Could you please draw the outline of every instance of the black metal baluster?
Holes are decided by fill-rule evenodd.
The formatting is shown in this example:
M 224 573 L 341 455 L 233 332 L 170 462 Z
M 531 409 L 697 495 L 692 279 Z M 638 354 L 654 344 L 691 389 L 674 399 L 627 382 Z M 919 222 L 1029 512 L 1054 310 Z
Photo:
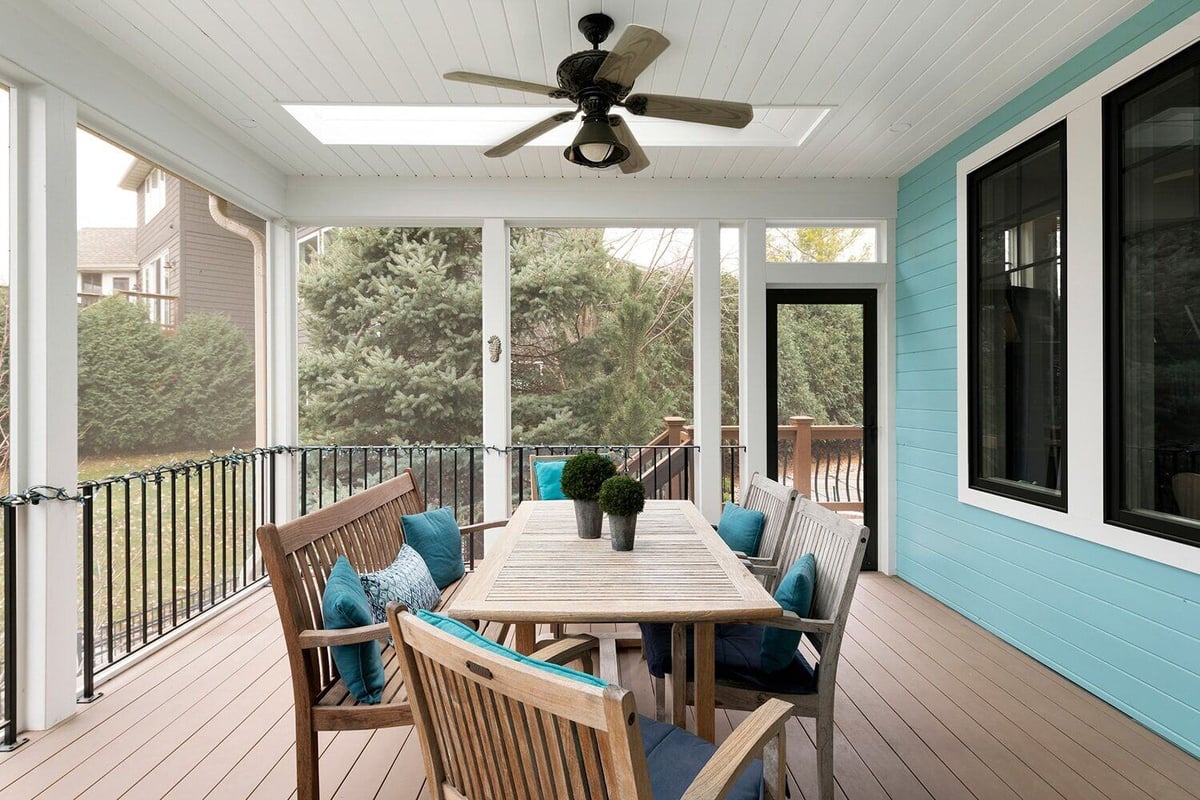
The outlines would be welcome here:
M 276 519 L 276 510 L 277 506 L 276 501 L 277 480 L 276 467 L 276 455 L 273 451 L 269 456 L 269 476 L 270 480 L 269 495 L 269 521 L 274 523 Z
M 83 505 L 83 562 L 81 566 L 83 581 L 83 651 L 82 655 L 83 683 L 82 694 L 78 701 L 82 703 L 91 703 L 99 696 L 94 689 L 95 649 L 94 576 L 94 500 L 95 490 L 93 485 L 88 484 L 82 487 Z M 6 626 L 6 632 L 11 630 L 16 631 Z
M 113 637 L 113 609 L 114 605 L 113 594 L 114 577 L 113 572 L 113 529 L 112 506 L 112 483 L 108 481 L 105 485 L 106 505 L 106 570 L 107 574 L 106 587 L 106 660 L 111 663 L 114 644 Z
M 163 633 L 163 607 L 164 603 L 163 592 L 163 535 L 162 489 L 161 473 L 156 472 L 154 477 L 155 483 L 156 513 L 156 546 L 157 562 L 156 566 L 157 586 L 157 608 L 156 612 L 157 626 L 157 632 L 160 637 Z
M 300 467 L 300 515 L 303 516 L 307 513 L 307 485 L 308 471 L 307 464 L 308 448 L 302 448 L 300 454 L 301 458 Z
M 17 617 L 16 609 L 17 593 L 16 579 L 17 535 L 16 508 L 11 505 L 5 505 L 3 530 L 4 542 L 4 619 L 5 625 L 4 648 L 4 726 L 3 737 L 0 741 L 0 752 L 10 752 L 29 740 L 17 737 L 16 705 L 18 680 Z
M 148 527 L 147 494 L 147 479 L 144 475 L 140 477 L 141 558 L 141 627 L 142 635 L 140 647 L 145 645 L 148 639 L 149 608 L 148 599 L 148 561 L 147 557 L 148 541 L 147 531 Z
M 355 493 L 354 478 L 354 452 L 353 448 L 347 448 L 348 473 L 347 496 L 351 496 Z
M 131 514 L 130 483 L 128 478 L 123 478 L 124 508 L 124 544 L 125 578 L 125 653 L 131 652 L 132 642 L 132 632 L 131 615 L 132 593 L 131 572 L 132 568 L 131 541 Z
M 170 471 L 171 499 L 170 525 L 171 529 L 171 597 L 172 625 L 173 629 L 178 623 L 177 615 L 178 607 L 178 586 L 177 582 L 178 574 L 178 540 L 177 517 L 178 498 L 177 489 L 177 469 L 173 466 Z
M 192 552 L 191 547 L 192 504 L 191 499 L 191 469 L 185 466 L 184 470 L 185 484 L 185 590 L 184 594 L 185 604 L 185 618 L 191 619 Z
M 216 509 L 215 464 L 210 459 L 208 463 L 209 469 L 209 595 L 209 606 L 214 605 L 216 598 L 216 545 L 215 541 L 216 525 Z

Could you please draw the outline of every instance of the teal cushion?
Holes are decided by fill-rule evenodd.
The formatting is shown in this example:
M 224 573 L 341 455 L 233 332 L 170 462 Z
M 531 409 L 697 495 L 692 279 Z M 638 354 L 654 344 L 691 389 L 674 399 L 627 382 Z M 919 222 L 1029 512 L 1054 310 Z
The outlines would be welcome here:
M 322 597 L 322 612 L 324 628 L 328 630 L 351 628 L 370 625 L 374 622 L 368 600 L 357 573 L 344 556 L 339 556 L 329 575 Z M 369 641 L 364 643 L 331 647 L 333 660 L 347 689 L 360 703 L 379 704 L 385 683 L 385 674 L 378 641 Z
M 462 537 L 452 508 L 444 507 L 412 515 L 401 515 L 405 541 L 419 553 L 427 566 L 438 588 L 443 589 L 466 574 L 462 554 Z
M 537 482 L 539 499 L 544 500 L 563 500 L 567 499 L 562 490 L 561 481 L 566 460 L 558 461 L 534 461 L 535 478 Z
M 606 681 L 583 672 L 520 654 L 483 636 L 464 624 L 451 618 L 420 609 L 416 614 L 419 619 L 443 631 L 494 654 L 541 670 L 554 675 L 598 687 L 604 687 L 608 685 Z
M 801 617 L 808 617 L 814 595 L 816 575 L 815 556 L 811 553 L 807 553 L 797 560 L 789 569 L 775 592 L 775 599 L 785 610 L 794 612 Z M 761 649 L 761 668 L 768 672 L 785 669 L 791 663 L 802 638 L 802 632 L 768 627 L 764 633 Z
M 761 511 L 746 509 L 730 501 L 725 506 L 718 524 L 718 534 L 732 550 L 744 553 L 749 556 L 757 556 L 766 516 Z
M 393 602 L 400 603 L 410 610 L 435 608 L 440 601 L 440 593 L 426 564 L 415 548 L 405 543 L 401 548 L 395 560 L 388 566 L 380 570 L 359 576 L 370 606 L 374 623 L 387 622 L 385 611 L 387 605 Z

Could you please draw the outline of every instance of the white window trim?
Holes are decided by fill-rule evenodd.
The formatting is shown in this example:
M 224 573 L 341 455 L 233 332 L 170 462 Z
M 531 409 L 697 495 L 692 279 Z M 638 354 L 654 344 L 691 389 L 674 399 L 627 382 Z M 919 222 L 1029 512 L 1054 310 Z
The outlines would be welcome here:
M 1103 205 L 1101 191 L 1103 172 L 1102 96 L 1200 39 L 1200 14 L 1195 14 L 957 162 L 957 368 L 958 500 L 963 503 L 1191 572 L 1200 574 L 1200 548 L 1104 522 L 1104 412 Z M 1067 440 L 1068 510 L 1063 512 L 970 488 L 968 465 L 970 425 L 968 396 L 967 175 L 1064 118 L 1067 122 L 1067 238 L 1068 268 L 1067 299 Z
M 160 167 L 153 167 L 145 180 L 144 203 L 144 223 L 148 223 L 152 220 L 165 208 L 166 200 L 166 173 Z M 151 183 L 157 177 L 157 182 L 152 188 Z M 151 211 L 151 198 L 155 200 Z

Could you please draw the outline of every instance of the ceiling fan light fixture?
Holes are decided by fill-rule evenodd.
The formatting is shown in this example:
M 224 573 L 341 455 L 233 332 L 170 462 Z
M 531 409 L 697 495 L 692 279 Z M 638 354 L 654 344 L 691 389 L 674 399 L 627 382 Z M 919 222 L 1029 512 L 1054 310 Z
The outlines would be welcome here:
M 591 168 L 604 168 L 619 164 L 629 158 L 630 152 L 618 139 L 606 116 L 586 117 L 572 144 L 564 150 L 564 157 L 572 163 Z

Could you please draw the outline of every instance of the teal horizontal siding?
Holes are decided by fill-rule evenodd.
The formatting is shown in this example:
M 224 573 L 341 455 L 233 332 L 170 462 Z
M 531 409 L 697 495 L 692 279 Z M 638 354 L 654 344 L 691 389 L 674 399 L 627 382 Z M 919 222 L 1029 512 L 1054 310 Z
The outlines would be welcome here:
M 1156 0 L 901 178 L 896 238 L 897 486 L 897 571 L 901 576 L 1192 753 L 1200 757 L 1200 576 L 964 504 L 957 501 L 956 168 L 957 161 L 1200 9 L 1200 0 Z

